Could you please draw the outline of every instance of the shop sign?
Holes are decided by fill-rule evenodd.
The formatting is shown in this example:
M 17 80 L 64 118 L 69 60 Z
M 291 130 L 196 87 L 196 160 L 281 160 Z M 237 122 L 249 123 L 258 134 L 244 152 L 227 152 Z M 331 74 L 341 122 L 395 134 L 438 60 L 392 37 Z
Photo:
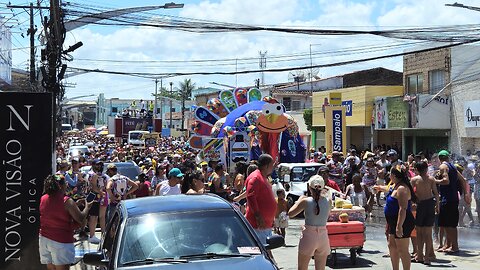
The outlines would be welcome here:
M 338 106 L 342 105 L 342 93 L 338 92 L 333 92 L 329 93 L 329 102 L 331 106 Z
M 480 100 L 474 100 L 472 101 L 468 101 L 464 103 L 465 114 L 464 117 L 464 123 L 466 128 L 480 127 Z
M 353 101 L 351 100 L 345 100 L 347 101 L 342 101 L 342 106 L 345 106 L 346 108 L 346 116 L 352 116 L 353 106 Z
M 334 151 L 342 152 L 346 155 L 346 127 L 345 118 L 346 108 L 342 106 L 343 107 L 336 107 L 332 106 L 326 108 L 326 137 L 327 153 L 331 153 Z
M 0 251 L 0 269 L 4 270 L 15 269 L 41 269 L 38 247 L 38 235 L 40 223 L 39 204 L 43 189 L 43 181 L 52 171 L 52 95 L 48 93 L 19 93 L 0 93 L 0 157 L 1 161 L 0 172 L 2 179 L 0 190 L 0 196 L 3 200 L 0 206 L 0 239 L 2 243 Z

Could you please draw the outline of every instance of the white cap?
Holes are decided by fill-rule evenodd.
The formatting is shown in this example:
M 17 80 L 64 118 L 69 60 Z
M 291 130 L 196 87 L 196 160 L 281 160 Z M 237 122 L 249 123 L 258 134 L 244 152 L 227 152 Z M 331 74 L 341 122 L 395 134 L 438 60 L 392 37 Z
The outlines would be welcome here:
M 315 175 L 311 177 L 308 182 L 309 187 L 313 189 L 323 189 L 325 186 L 325 182 L 323 178 L 319 175 Z

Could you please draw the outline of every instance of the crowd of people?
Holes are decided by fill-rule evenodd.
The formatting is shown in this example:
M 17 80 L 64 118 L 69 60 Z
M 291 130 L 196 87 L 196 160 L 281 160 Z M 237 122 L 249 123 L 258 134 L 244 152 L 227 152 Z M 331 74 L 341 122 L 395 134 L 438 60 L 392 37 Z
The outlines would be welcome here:
M 276 163 L 270 155 L 262 154 L 257 161 L 236 163 L 233 173 L 229 174 L 223 162 L 211 160 L 207 162 L 198 159 L 196 150 L 189 147 L 188 142 L 180 138 L 162 138 L 157 147 L 138 149 L 112 139 L 87 132 L 81 132 L 73 136 L 64 136 L 57 140 L 57 173 L 45 180 L 45 192 L 41 204 L 41 238 L 40 252 L 43 265 L 66 266 L 73 262 L 74 254 L 72 250 L 75 232 L 92 243 L 100 242 L 94 233 L 98 223 L 103 234 L 110 210 L 122 200 L 138 197 L 189 194 L 214 193 L 229 201 L 243 213 L 263 243 L 273 232 L 285 236 L 289 218 L 305 212 L 305 223 L 298 249 L 298 269 L 307 269 L 310 258 L 314 256 L 317 269 L 324 269 L 327 257 L 330 252 L 325 226 L 331 206 L 331 196 L 325 194 L 334 190 L 337 195 L 365 208 L 367 216 L 372 216 L 374 207 L 383 207 L 382 203 L 385 198 L 386 235 L 393 269 L 399 269 L 400 260 L 404 269 L 409 269 L 412 258 L 409 249 L 411 240 L 413 249 L 413 261 L 428 264 L 435 259 L 433 240 L 438 244 L 436 251 L 454 254 L 458 253 L 457 226 L 464 225 L 465 214 L 470 218 L 470 225 L 475 224 L 470 206 L 472 193 L 477 203 L 477 214 L 480 210 L 480 164 L 475 156 L 456 163 L 449 160 L 450 154 L 446 151 L 442 151 L 427 158 L 423 153 L 408 156 L 407 162 L 400 161 L 397 150 L 377 148 L 373 151 L 366 150 L 359 153 L 353 147 L 346 156 L 339 152 L 329 154 L 311 149 L 309 162 L 325 164 L 308 182 L 308 192 L 292 206 L 287 203 L 285 190 L 271 191 Z M 114 162 L 132 161 L 140 167 L 140 172 L 133 180 L 120 173 Z M 69 156 L 68 149 L 74 144 L 89 145 L 88 151 L 77 156 Z M 52 219 L 53 207 L 63 202 L 65 207 L 60 219 Z M 52 236 L 51 228 L 63 224 L 61 237 Z M 85 200 L 91 192 L 96 196 L 92 203 Z M 57 245 L 53 249 L 50 240 L 67 246 L 61 248 Z M 91 166 L 88 173 L 81 169 L 86 166 Z

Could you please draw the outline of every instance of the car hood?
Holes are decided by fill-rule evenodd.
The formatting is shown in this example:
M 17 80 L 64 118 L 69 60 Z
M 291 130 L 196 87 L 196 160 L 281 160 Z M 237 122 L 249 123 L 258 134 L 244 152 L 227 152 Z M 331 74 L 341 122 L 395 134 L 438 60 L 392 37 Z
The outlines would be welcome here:
M 246 257 L 222 258 L 218 259 L 198 260 L 193 260 L 188 263 L 170 264 L 166 264 L 162 263 L 149 265 L 140 265 L 125 267 L 121 267 L 117 269 L 125 270 L 134 269 L 151 270 L 156 269 L 179 270 L 177 269 L 186 270 L 194 269 L 196 270 L 200 269 L 217 270 L 215 269 L 222 270 L 226 269 L 231 270 L 246 270 L 244 269 L 253 270 L 263 270 L 276 269 L 273 264 L 262 255 L 256 255 L 258 256 Z

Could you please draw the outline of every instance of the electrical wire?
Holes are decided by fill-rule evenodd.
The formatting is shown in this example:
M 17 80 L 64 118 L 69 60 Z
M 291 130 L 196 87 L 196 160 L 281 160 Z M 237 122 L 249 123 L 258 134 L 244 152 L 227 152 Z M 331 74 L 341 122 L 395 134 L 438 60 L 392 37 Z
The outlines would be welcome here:
M 480 41 L 480 39 L 470 41 L 446 45 L 424 49 L 412 51 L 365 58 L 364 59 L 350 60 L 326 64 L 308 66 L 286 67 L 277 68 L 248 70 L 236 71 L 225 71 L 203 72 L 202 71 L 196 72 L 180 72 L 158 73 L 134 72 L 112 71 L 108 70 L 92 69 L 70 67 L 71 70 L 84 71 L 118 75 L 122 75 L 146 77 L 171 76 L 212 75 L 227 75 L 244 74 L 264 72 L 279 72 L 299 70 L 307 68 L 320 68 L 340 66 L 363 62 L 395 57 L 416 53 L 426 52 L 445 48 L 449 48 L 461 45 L 468 44 Z

